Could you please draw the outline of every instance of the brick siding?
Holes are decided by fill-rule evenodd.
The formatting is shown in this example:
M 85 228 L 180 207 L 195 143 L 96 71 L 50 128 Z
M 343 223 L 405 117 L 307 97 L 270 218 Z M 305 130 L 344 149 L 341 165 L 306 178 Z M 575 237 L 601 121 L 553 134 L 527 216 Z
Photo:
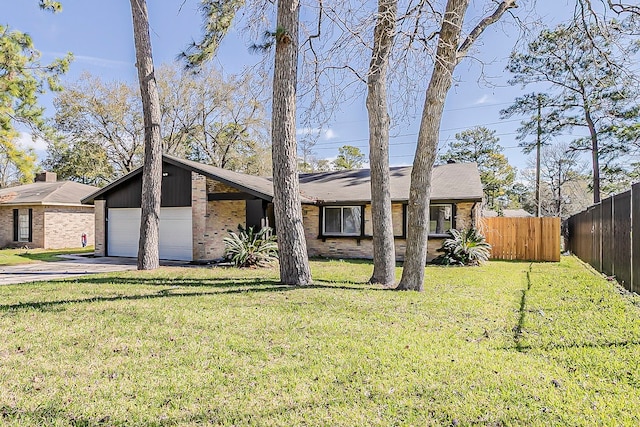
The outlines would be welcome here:
M 225 248 L 223 238 L 229 235 L 229 230 L 233 231 L 237 231 L 238 225 L 246 227 L 246 202 L 243 200 L 236 200 L 224 201 L 225 200 L 207 201 L 206 193 L 236 193 L 240 192 L 239 190 L 220 182 L 207 178 L 206 181 L 206 190 L 204 194 L 204 198 L 199 199 L 198 215 L 202 215 L 203 210 L 205 219 L 204 224 L 199 224 L 200 229 L 194 232 L 194 260 L 211 260 L 223 257 Z M 195 247 L 198 246 L 198 253 L 196 258 Z M 195 221 L 196 209 L 194 204 L 194 219 Z M 204 234 L 202 231 L 202 225 L 204 225 Z M 203 208 L 202 203 L 207 203 Z
M 106 214 L 106 200 L 94 200 L 95 230 L 95 239 L 94 243 L 95 245 L 94 256 L 106 256 L 106 230 L 105 226 Z
M 91 206 L 75 207 L 59 206 L 53 206 L 44 208 L 44 247 L 48 249 L 71 248 L 82 247 L 81 238 L 83 233 L 87 235 L 87 245 L 94 245 L 95 239 L 95 229 L 94 208 Z M 34 222 L 34 237 L 35 235 L 35 220 Z
M 321 207 L 313 205 L 303 205 L 303 221 L 309 256 L 316 257 L 339 258 L 356 258 L 371 259 L 373 255 L 373 243 L 371 237 L 366 237 L 361 239 L 345 237 L 335 238 L 328 237 L 320 238 L 320 223 L 319 216 Z M 456 228 L 465 228 L 475 224 L 474 211 L 474 202 L 456 203 Z M 403 235 L 403 205 L 395 202 L 392 206 L 392 218 L 394 235 L 399 236 Z M 434 258 L 439 254 L 435 251 L 441 246 L 444 239 L 440 238 L 429 238 L 427 250 L 427 261 Z M 406 238 L 395 237 L 396 260 L 403 261 L 406 249 Z M 371 205 L 365 205 L 365 236 L 372 236 Z
M 50 206 L 34 205 L 15 207 L 8 206 L 0 208 L 0 247 L 18 247 L 27 246 L 33 248 L 58 249 L 65 248 L 76 248 L 81 247 L 81 233 L 86 233 L 88 237 L 88 244 L 92 245 L 94 241 L 94 219 L 93 206 Z M 13 209 L 19 209 L 19 213 L 26 213 L 32 208 L 32 242 L 14 242 L 13 237 Z
M 192 172 L 192 206 L 193 260 L 207 260 L 207 223 L 209 219 L 209 215 L 207 211 L 207 179 L 202 175 Z

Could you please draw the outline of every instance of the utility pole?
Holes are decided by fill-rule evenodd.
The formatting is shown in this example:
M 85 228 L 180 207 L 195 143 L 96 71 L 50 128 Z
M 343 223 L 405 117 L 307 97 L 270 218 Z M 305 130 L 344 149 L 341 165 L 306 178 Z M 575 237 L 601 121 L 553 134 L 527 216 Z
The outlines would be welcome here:
M 542 95 L 538 94 L 537 101 L 537 129 L 536 152 L 536 216 L 539 217 L 541 216 L 541 206 L 540 183 L 541 154 L 541 140 L 542 136 L 541 115 L 542 103 L 541 96 Z
M 558 190 L 557 211 L 557 217 L 561 217 L 562 200 L 561 187 L 563 181 L 562 178 L 562 163 L 563 163 L 562 159 L 558 159 Z

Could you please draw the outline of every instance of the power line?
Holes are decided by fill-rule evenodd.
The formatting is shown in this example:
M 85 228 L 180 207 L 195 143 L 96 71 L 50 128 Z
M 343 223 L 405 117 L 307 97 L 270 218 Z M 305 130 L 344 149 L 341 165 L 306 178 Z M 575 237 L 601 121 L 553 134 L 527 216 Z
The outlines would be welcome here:
M 480 108 L 484 108 L 509 104 L 513 104 L 513 102 L 503 102 L 499 103 L 487 104 L 482 104 L 465 107 L 446 109 L 442 110 L 445 112 L 450 112 L 461 111 Z M 368 119 L 360 119 L 358 120 L 343 121 L 335 122 L 331 122 L 332 125 L 339 124 L 364 123 L 368 121 Z
M 312 149 L 327 149 L 330 144 L 334 148 L 347 144 L 351 143 L 364 142 L 368 142 L 370 138 L 360 138 L 358 139 L 345 140 L 337 141 L 333 141 L 319 142 L 313 145 Z M 522 119 L 513 119 L 509 120 L 503 120 L 498 122 L 494 122 L 482 124 L 478 124 L 470 126 L 459 127 L 446 129 L 441 129 L 439 133 L 446 132 L 468 129 L 474 127 L 486 126 L 491 125 L 519 121 Z M 417 136 L 419 133 L 408 133 L 406 134 L 401 134 L 389 137 L 391 139 L 413 136 Z M 517 132 L 508 132 L 510 133 L 496 134 L 496 136 L 502 136 L 513 135 Z M 319 144 L 321 147 L 316 148 Z M 391 141 L 389 145 L 392 145 Z

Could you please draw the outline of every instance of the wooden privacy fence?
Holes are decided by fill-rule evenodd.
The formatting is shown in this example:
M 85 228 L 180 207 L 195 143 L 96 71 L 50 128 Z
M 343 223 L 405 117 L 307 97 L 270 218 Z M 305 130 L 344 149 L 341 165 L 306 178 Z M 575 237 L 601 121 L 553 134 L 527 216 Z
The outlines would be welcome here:
M 519 218 L 495 217 L 491 218 L 483 218 L 484 223 L 481 229 L 487 241 L 492 247 L 491 259 L 510 260 L 543 261 L 551 261 L 558 262 L 560 258 L 560 218 L 535 218 L 531 217 Z
M 633 185 L 631 190 L 609 197 L 568 219 L 568 247 L 571 252 L 597 270 L 609 276 L 615 276 L 616 280 L 628 290 L 635 292 L 640 292 L 640 230 L 640 183 Z

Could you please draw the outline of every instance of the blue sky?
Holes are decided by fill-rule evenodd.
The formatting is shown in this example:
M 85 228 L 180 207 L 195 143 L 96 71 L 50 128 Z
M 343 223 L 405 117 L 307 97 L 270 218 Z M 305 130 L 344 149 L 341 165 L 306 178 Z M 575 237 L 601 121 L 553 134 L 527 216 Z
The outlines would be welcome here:
M 134 53 L 130 6 L 129 1 L 79 0 L 63 0 L 64 11 L 58 14 L 43 12 L 37 6 L 37 0 L 0 0 L 3 12 L 3 24 L 30 34 L 36 46 L 42 53 L 45 62 L 71 51 L 76 57 L 65 80 L 75 81 L 84 70 L 107 80 L 137 81 Z M 441 147 L 458 132 L 476 125 L 483 125 L 496 131 L 511 163 L 520 169 L 528 166 L 515 140 L 515 132 L 519 119 L 499 120 L 499 110 L 508 106 L 518 96 L 532 90 L 507 85 L 508 73 L 503 69 L 518 34 L 514 27 L 501 25 L 488 29 L 473 55 L 483 61 L 485 75 L 490 76 L 491 85 L 477 80 L 480 70 L 479 61 L 467 60 L 460 64 L 456 72 L 457 82 L 448 95 L 440 136 Z M 149 7 L 154 58 L 156 65 L 174 60 L 179 52 L 193 39 L 198 39 L 201 29 L 201 20 L 196 0 L 156 1 L 148 1 Z M 318 157 L 331 158 L 336 156 L 338 147 L 346 144 L 358 146 L 368 154 L 367 117 L 363 99 L 359 99 L 336 113 L 336 119 L 329 122 L 315 148 Z M 246 66 L 257 63 L 261 57 L 248 52 L 248 42 L 233 30 L 221 47 L 215 62 L 227 73 L 238 73 Z M 394 128 L 391 143 L 391 163 L 395 165 L 412 163 L 421 105 L 414 116 Z M 550 23 L 570 19 L 573 3 L 568 0 L 538 0 L 538 10 L 543 10 L 542 19 Z M 50 95 L 42 99 L 49 116 L 54 113 Z

